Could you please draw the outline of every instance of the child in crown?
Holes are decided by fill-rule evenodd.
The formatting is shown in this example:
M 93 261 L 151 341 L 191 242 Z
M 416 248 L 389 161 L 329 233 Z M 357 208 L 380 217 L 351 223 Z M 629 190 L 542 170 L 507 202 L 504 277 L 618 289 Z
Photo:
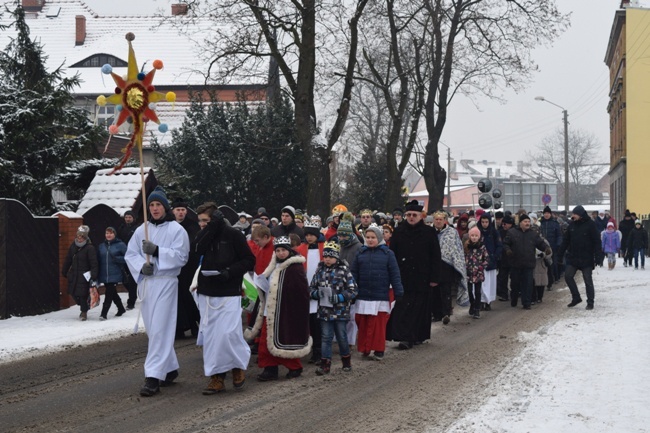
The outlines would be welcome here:
M 321 356 L 320 367 L 315 371 L 317 375 L 330 374 L 332 353 L 332 342 L 335 334 L 338 344 L 343 368 L 346 372 L 351 371 L 351 355 L 347 337 L 346 326 L 350 318 L 350 303 L 357 295 L 357 286 L 350 270 L 346 263 L 339 260 L 340 248 L 336 242 L 326 242 L 323 249 L 323 259 L 318 265 L 310 286 L 311 298 L 318 301 L 318 309 L 317 313 L 321 328 Z

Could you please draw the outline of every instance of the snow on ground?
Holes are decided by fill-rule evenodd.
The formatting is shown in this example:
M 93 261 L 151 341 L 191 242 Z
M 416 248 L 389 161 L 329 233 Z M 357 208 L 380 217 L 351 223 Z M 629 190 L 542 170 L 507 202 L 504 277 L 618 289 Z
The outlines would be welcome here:
M 520 339 L 527 342 L 525 349 L 499 375 L 485 390 L 487 397 L 480 407 L 471 409 L 449 429 L 448 433 L 485 432 L 514 433 L 552 432 L 591 433 L 627 432 L 650 432 L 650 394 L 646 388 L 650 378 L 650 323 L 646 310 L 650 302 L 650 272 L 623 267 L 620 259 L 615 269 L 609 272 L 606 267 L 594 270 L 595 298 L 595 309 L 587 312 L 584 284 L 578 286 L 584 301 L 569 312 L 568 317 L 532 333 L 521 333 Z M 570 302 L 569 289 L 562 289 L 567 291 L 566 298 Z
M 526 346 L 483 392 L 487 396 L 480 407 L 472 407 L 447 431 L 453 433 L 481 432 L 520 433 L 548 432 L 597 433 L 650 431 L 650 393 L 646 391 L 650 376 L 650 325 L 646 309 L 650 302 L 650 272 L 624 268 L 620 260 L 614 272 L 600 267 L 594 273 L 596 292 L 595 311 L 585 311 L 584 284 L 579 286 L 584 302 L 561 316 L 565 317 L 532 333 L 520 333 L 519 338 Z M 90 311 L 88 322 L 78 320 L 79 311 L 77 307 L 39 316 L 12 318 L 0 321 L 0 363 L 121 337 L 133 333 L 138 314 L 139 303 L 122 317 L 114 317 L 116 309 L 112 307 L 107 321 L 98 321 L 101 306 Z M 144 332 L 141 318 L 139 332 Z M 125 303 L 127 294 L 121 294 Z
M 79 318 L 80 311 L 78 306 L 74 306 L 67 309 L 37 316 L 15 317 L 0 321 L 0 363 L 5 363 L 32 356 L 65 350 L 72 347 L 89 345 L 101 341 L 119 338 L 133 333 L 136 322 L 139 318 L 139 332 L 144 332 L 142 319 L 138 316 L 139 310 L 139 301 L 133 310 L 127 311 L 122 317 L 114 317 L 118 309 L 113 305 L 107 316 L 108 320 L 100 322 L 99 317 L 104 297 L 102 295 L 100 305 L 89 311 L 87 321 L 81 322 Z M 120 293 L 124 306 L 129 294 Z

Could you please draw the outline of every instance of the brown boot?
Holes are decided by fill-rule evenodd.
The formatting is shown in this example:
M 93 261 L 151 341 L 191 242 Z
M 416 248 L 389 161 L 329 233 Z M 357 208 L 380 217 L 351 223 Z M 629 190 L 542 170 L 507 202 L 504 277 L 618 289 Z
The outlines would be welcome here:
M 245 381 L 245 371 L 239 368 L 234 368 L 232 371 L 233 381 L 233 385 L 235 389 L 239 389 L 243 388 Z
M 316 370 L 316 374 L 320 376 L 329 374 L 330 373 L 331 365 L 331 361 L 330 359 L 322 358 L 320 362 L 320 367 Z
M 202 391 L 203 395 L 212 395 L 225 390 L 224 380 L 221 375 L 216 374 L 211 376 L 211 379 L 207 387 Z
M 86 321 L 87 319 L 87 312 L 81 312 L 80 316 L 80 320 L 82 321 Z

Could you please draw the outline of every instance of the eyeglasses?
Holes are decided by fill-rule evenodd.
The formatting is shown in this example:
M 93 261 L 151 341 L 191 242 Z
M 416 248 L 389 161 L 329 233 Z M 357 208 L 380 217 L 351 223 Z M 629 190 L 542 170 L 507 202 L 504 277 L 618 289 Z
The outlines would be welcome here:
M 407 218 L 412 217 L 416 217 L 420 215 L 419 213 L 406 213 L 405 215 Z
M 269 219 L 270 218 L 262 217 L 259 219 L 266 220 L 268 221 Z

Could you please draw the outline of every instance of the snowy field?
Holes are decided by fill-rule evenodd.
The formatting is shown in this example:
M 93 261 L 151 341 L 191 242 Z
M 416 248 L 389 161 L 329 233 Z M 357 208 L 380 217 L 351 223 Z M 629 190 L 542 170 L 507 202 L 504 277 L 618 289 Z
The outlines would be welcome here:
M 486 396 L 481 407 L 472 407 L 447 431 L 455 433 L 466 432 L 569 432 L 573 433 L 650 432 L 650 392 L 646 389 L 650 380 L 650 321 L 645 307 L 650 306 L 650 271 L 635 271 L 631 268 L 624 268 L 620 260 L 614 271 L 599 267 L 594 273 L 596 296 L 595 309 L 587 312 L 584 287 L 580 286 L 584 302 L 571 310 L 563 308 L 558 321 L 532 333 L 521 333 L 518 338 L 526 343 L 521 353 L 507 366 L 490 386 L 482 391 Z M 133 333 L 138 315 L 138 305 L 121 317 L 114 317 L 115 307 L 109 312 L 108 321 L 98 321 L 101 306 L 90 311 L 88 322 L 78 320 L 79 311 L 77 307 L 36 317 L 11 318 L 0 322 L 0 363 L 121 337 Z M 140 332 L 145 332 L 140 318 Z M 570 298 L 568 291 L 565 296 L 568 304 Z M 127 294 L 121 294 L 125 303 Z

